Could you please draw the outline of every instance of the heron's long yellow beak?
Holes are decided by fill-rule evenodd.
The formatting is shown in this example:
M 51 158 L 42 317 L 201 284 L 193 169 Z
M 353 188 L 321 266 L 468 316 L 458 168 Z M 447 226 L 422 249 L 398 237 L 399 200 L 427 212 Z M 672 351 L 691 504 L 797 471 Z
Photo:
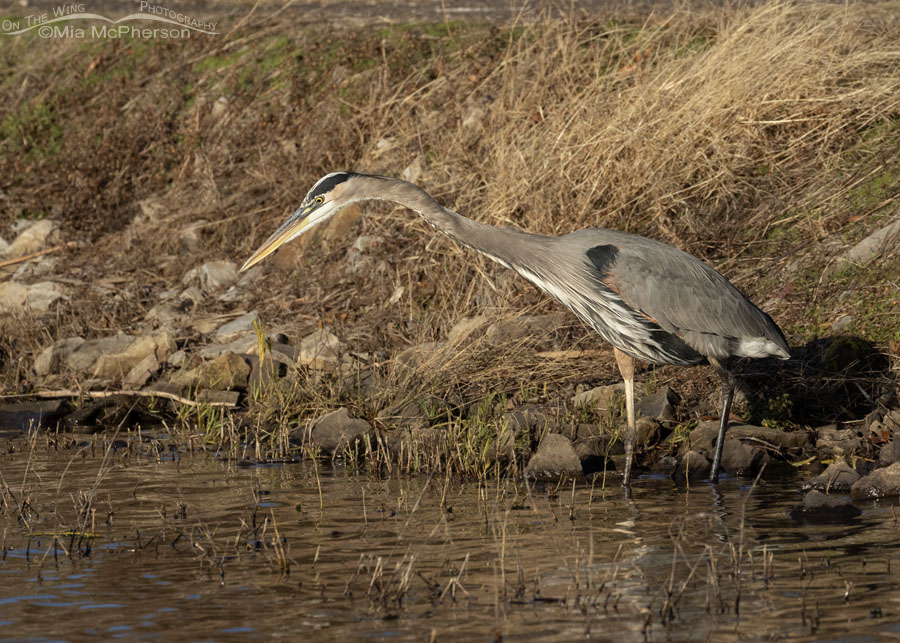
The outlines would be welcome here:
M 310 221 L 308 216 L 313 207 L 308 207 L 297 211 L 264 242 L 240 268 L 241 273 L 253 266 L 272 253 L 285 243 L 295 237 L 307 226 Z

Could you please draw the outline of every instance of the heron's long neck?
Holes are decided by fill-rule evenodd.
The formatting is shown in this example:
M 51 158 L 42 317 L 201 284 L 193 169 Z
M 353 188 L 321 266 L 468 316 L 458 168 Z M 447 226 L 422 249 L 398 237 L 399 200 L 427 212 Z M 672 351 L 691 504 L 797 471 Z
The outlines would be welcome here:
M 517 269 L 522 263 L 522 256 L 528 256 L 523 247 L 540 238 L 539 236 L 507 228 L 499 228 L 478 222 L 445 208 L 418 186 L 405 181 L 389 179 L 389 187 L 382 183 L 377 186 L 378 198 L 398 203 L 416 212 L 435 228 L 452 239 L 481 253 L 510 268 Z

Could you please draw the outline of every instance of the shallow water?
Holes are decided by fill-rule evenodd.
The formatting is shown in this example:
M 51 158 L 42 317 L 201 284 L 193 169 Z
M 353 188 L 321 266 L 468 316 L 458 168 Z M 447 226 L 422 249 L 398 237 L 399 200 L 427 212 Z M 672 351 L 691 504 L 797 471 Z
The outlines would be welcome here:
M 892 504 L 865 504 L 862 517 L 844 525 L 804 525 L 786 516 L 799 497 L 797 478 L 780 482 L 726 480 L 716 489 L 704 484 L 680 489 L 667 479 L 641 478 L 627 501 L 615 480 L 605 490 L 580 483 L 557 489 L 508 480 L 462 483 L 441 477 L 379 478 L 309 461 L 261 466 L 240 466 L 202 451 L 181 454 L 164 441 L 119 441 L 107 451 L 102 442 L 51 448 L 40 437 L 33 448 L 23 440 L 5 441 L 0 461 L 3 488 L 0 518 L 4 555 L 0 565 L 0 640 L 259 640 L 311 632 L 317 640 L 393 639 L 638 640 L 882 639 L 900 637 L 900 530 Z

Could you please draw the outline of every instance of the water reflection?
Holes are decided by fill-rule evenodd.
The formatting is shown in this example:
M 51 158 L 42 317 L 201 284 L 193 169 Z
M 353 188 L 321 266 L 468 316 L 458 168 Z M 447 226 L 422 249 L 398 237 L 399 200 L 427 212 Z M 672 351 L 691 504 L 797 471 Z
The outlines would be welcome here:
M 159 447 L 106 450 L 95 445 L 58 450 L 20 445 L 2 455 L 2 531 L 4 555 L 0 568 L 0 640 L 77 640 L 85 637 L 248 640 L 313 631 L 317 640 L 468 638 L 665 640 L 858 637 L 896 635 L 900 612 L 898 524 L 890 503 L 865 505 L 863 516 L 847 525 L 798 525 L 786 515 L 798 499 L 796 479 L 782 483 L 725 480 L 718 488 L 702 484 L 680 489 L 665 479 L 641 479 L 628 499 L 616 485 L 541 487 L 508 480 L 460 483 L 437 473 L 412 479 L 378 478 L 307 462 L 261 467 L 235 466 L 202 452 L 161 459 Z

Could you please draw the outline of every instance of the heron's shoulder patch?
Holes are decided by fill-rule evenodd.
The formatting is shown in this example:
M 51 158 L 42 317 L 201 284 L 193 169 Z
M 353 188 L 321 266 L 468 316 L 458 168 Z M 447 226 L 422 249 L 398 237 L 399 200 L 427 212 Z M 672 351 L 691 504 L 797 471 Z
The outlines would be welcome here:
M 608 275 L 611 268 L 615 262 L 619 252 L 619 248 L 614 245 L 609 244 L 605 245 L 598 245 L 590 248 L 586 251 L 586 255 L 591 264 L 598 272 L 602 276 Z

